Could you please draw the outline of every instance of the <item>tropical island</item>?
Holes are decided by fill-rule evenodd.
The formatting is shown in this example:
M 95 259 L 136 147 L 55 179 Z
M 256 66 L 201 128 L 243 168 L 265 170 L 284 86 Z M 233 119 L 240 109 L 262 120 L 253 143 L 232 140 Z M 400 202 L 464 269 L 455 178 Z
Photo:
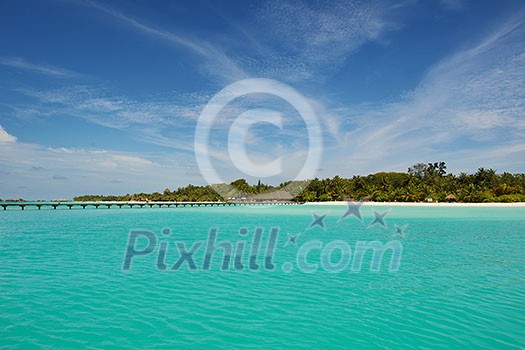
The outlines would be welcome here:
M 434 163 L 419 163 L 409 168 L 406 173 L 400 172 L 380 172 L 364 176 L 354 176 L 350 178 L 335 177 L 322 179 L 316 178 L 310 181 L 287 182 L 274 186 L 261 183 L 251 185 L 244 179 L 239 179 L 227 184 L 200 186 L 189 185 L 172 191 L 168 187 L 162 192 L 128 194 L 124 195 L 86 195 L 74 197 L 74 201 L 167 201 L 190 202 L 225 201 L 252 201 L 259 197 L 268 200 L 280 200 L 279 193 L 286 191 L 293 194 L 291 200 L 297 202 L 316 202 L 339 201 L 348 199 L 381 202 L 455 202 L 462 203 L 525 202 L 525 174 L 498 173 L 493 169 L 479 168 L 474 174 L 461 173 L 457 174 L 447 173 L 445 161 Z

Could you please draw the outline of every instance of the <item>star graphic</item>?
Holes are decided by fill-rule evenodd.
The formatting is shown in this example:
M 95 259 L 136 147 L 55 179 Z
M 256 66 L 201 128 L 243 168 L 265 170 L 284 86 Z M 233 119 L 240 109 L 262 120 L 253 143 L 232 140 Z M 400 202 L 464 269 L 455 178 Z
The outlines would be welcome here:
M 396 230 L 393 236 L 399 236 L 404 237 L 404 229 L 405 231 L 408 226 L 408 225 L 401 226 L 395 225 Z
M 287 246 L 292 243 L 296 246 L 297 246 L 297 240 L 300 235 L 300 233 L 296 234 L 297 235 L 292 235 L 288 233 L 287 236 L 288 236 L 288 240 L 287 241 L 284 245 L 285 246 Z
M 385 213 L 380 213 L 375 210 L 373 212 L 374 216 L 374 220 L 367 226 L 370 227 L 376 224 L 379 224 L 385 228 L 387 227 L 386 223 L 385 223 L 384 219 L 389 212 L 390 211 L 383 212 Z
M 308 226 L 308 230 L 309 229 L 315 226 L 319 226 L 324 229 L 325 229 L 324 219 L 326 218 L 327 214 L 321 215 L 317 215 L 316 213 L 312 213 L 313 219 L 312 223 Z
M 342 221 L 343 220 L 349 216 L 353 215 L 361 221 L 362 221 L 362 217 L 361 215 L 360 208 L 363 203 L 363 201 L 355 202 L 351 200 L 347 200 L 347 209 L 345 213 L 339 218 L 338 222 Z

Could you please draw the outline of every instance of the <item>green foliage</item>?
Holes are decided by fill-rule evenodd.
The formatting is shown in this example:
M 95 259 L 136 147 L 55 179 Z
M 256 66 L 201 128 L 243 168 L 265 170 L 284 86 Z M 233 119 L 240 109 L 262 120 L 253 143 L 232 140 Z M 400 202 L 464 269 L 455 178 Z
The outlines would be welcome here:
M 419 163 L 409 168 L 407 173 L 387 172 L 381 172 L 365 176 L 355 176 L 346 180 L 337 176 L 331 179 L 314 179 L 304 191 L 295 198 L 299 201 L 326 201 L 348 199 L 359 200 L 366 199 L 377 201 L 422 202 L 431 198 L 434 202 L 514 202 L 525 201 L 525 174 L 516 174 L 504 173 L 499 175 L 492 169 L 479 168 L 475 174 L 460 173 L 459 175 L 447 174 L 445 162 L 437 162 L 433 163 Z
M 407 173 L 393 172 L 381 172 L 364 176 L 355 176 L 351 178 L 338 177 L 322 179 L 316 178 L 308 182 L 304 181 L 285 182 L 276 187 L 259 182 L 255 185 L 251 185 L 244 179 L 238 179 L 229 184 L 220 184 L 209 186 L 198 186 L 190 185 L 173 190 L 167 188 L 162 192 L 130 194 L 119 196 L 109 196 L 91 195 L 75 197 L 75 201 L 222 201 L 233 199 L 251 199 L 269 192 L 284 189 L 293 196 L 295 201 L 304 202 L 344 200 L 348 199 L 359 200 L 414 202 L 426 201 L 431 198 L 435 202 L 516 202 L 525 201 L 525 174 L 512 174 L 508 173 L 498 174 L 492 169 L 479 168 L 475 174 L 460 173 L 459 175 L 447 174 L 445 162 L 427 163 L 419 163 L 409 168 Z

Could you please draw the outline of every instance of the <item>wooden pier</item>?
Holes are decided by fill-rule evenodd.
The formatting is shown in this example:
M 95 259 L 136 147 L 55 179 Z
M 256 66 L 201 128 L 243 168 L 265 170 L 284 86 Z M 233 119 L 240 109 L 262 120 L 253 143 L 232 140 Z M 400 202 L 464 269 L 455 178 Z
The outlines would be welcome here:
M 194 207 L 218 207 L 237 206 L 286 205 L 297 205 L 301 203 L 285 201 L 277 202 L 177 202 L 161 201 L 151 202 L 131 201 L 127 202 L 121 201 L 101 201 L 99 202 L 0 202 L 0 206 L 5 210 L 9 208 L 18 208 L 22 210 L 26 208 L 34 208 L 40 210 L 43 208 L 47 208 L 55 210 L 58 208 L 66 208 L 71 209 L 75 208 L 80 209 L 93 208 L 97 209 L 101 208 L 105 209 L 118 208 L 132 208 L 136 207 L 143 208 L 149 208 Z

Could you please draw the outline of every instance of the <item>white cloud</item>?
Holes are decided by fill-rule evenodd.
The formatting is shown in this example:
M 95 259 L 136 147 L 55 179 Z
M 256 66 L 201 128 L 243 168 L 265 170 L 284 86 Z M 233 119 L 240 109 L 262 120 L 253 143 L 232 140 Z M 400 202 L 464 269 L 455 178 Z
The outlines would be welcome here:
M 74 153 L 74 149 L 65 148 L 65 147 L 56 148 L 48 147 L 47 150 L 51 152 L 58 153 L 72 154 Z
M 0 125 L 0 143 L 12 143 L 17 141 L 17 138 L 11 135 Z
M 111 157 L 115 162 L 121 166 L 126 166 L 131 168 L 135 168 L 147 169 L 158 165 L 147 159 L 135 156 L 123 155 L 115 155 Z
M 386 32 L 397 29 L 399 26 L 391 19 L 396 16 L 401 5 L 392 5 L 387 1 L 328 1 L 304 2 L 303 1 L 274 1 L 264 2 L 257 12 L 257 20 L 261 25 L 255 29 L 260 32 L 259 36 L 274 47 L 279 47 L 279 54 L 267 55 L 260 59 L 247 60 L 248 66 L 267 76 L 272 76 L 291 81 L 297 81 L 307 79 L 319 79 L 326 75 L 326 71 L 332 72 L 339 68 L 347 59 L 350 55 L 367 42 L 377 40 Z
M 160 153 L 153 154 L 143 153 L 129 153 L 111 150 L 94 150 L 79 148 L 55 148 L 45 147 L 41 145 L 18 142 L 0 143 L 0 170 L 10 176 L 4 176 L 0 185 L 0 198 L 13 197 L 23 197 L 27 199 L 50 198 L 70 198 L 77 195 L 86 194 L 123 194 L 128 193 L 161 191 L 167 186 L 183 186 L 190 182 L 198 182 L 194 175 L 190 176 L 186 175 L 191 167 L 192 161 L 190 157 Z M 24 184 L 24 188 L 20 188 L 20 184 Z M 50 180 L 64 180 L 50 182 Z
M 525 129 L 525 119 L 514 118 L 509 115 L 506 110 L 482 110 L 472 109 L 474 110 L 462 111 L 457 113 L 454 121 L 457 126 L 470 130 L 483 129 L 506 128 L 510 127 L 520 129 Z
M 414 162 L 452 159 L 464 170 L 477 161 L 479 166 L 479 153 L 485 154 L 481 159 L 485 165 L 504 164 L 507 169 L 517 169 L 516 160 L 524 157 L 523 150 L 525 131 L 525 45 L 522 39 L 525 34 L 525 16 L 521 12 L 506 22 L 476 45 L 461 51 L 435 65 L 416 88 L 397 102 L 376 106 L 348 106 L 348 112 L 337 114 L 344 127 L 339 138 L 342 142 L 332 143 L 325 168 L 344 168 L 349 172 L 355 173 L 357 169 L 362 173 L 392 168 L 403 170 Z M 341 159 L 345 159 L 346 167 L 341 167 Z M 502 159 L 503 154 L 509 158 Z M 493 149 L 499 149 L 494 154 Z
M 54 114 L 67 115 L 84 119 L 92 123 L 115 129 L 124 130 L 132 134 L 136 135 L 137 141 L 152 143 L 163 146 L 185 150 L 191 150 L 192 137 L 195 121 L 200 114 L 201 105 L 209 97 L 201 94 L 191 94 L 169 95 L 144 102 L 121 96 L 110 96 L 106 90 L 83 85 L 85 86 L 71 86 L 64 88 L 41 91 L 32 89 L 18 89 L 17 91 L 25 95 L 36 99 L 39 103 L 31 108 L 40 110 L 42 115 Z M 177 134 L 176 141 L 171 137 L 165 135 Z
M 263 9 L 261 16 L 272 25 L 267 27 L 284 42 L 290 44 L 290 49 L 298 52 L 301 56 L 306 58 L 310 56 L 312 60 L 319 60 L 323 58 L 318 56 L 324 51 L 324 55 L 333 55 L 335 51 L 349 52 L 364 41 L 376 39 L 384 25 L 381 19 L 383 14 L 380 8 L 369 3 L 357 2 L 350 3 L 332 2 L 328 4 L 321 2 L 310 3 L 286 1 L 276 1 L 267 4 Z
M 523 13 L 513 18 L 478 43 L 443 60 L 430 69 L 418 87 L 394 103 L 326 108 L 320 95 L 312 101 L 328 133 L 324 168 L 328 177 L 343 169 L 342 175 L 392 169 L 403 170 L 414 162 L 430 160 L 449 160 L 467 167 L 475 162 L 484 161 L 510 165 L 523 156 L 525 129 L 525 54 Z M 382 34 L 397 28 L 392 19 L 395 6 L 382 2 L 305 2 L 288 1 L 264 4 L 257 14 L 263 27 L 246 28 L 246 35 L 253 39 L 237 44 L 250 51 L 250 56 L 230 57 L 216 44 L 183 36 L 153 26 L 95 2 L 86 2 L 92 7 L 142 33 L 186 49 L 202 57 L 205 67 L 227 80 L 242 78 L 249 72 L 281 79 L 298 81 L 326 76 L 326 69 L 336 69 L 364 43 L 381 39 Z M 22 90 L 24 94 L 35 97 L 39 104 L 33 108 L 83 118 L 97 124 L 128 131 L 136 135 L 138 141 L 158 144 L 187 152 L 188 159 L 193 158 L 193 137 L 195 121 L 209 96 L 205 94 L 182 95 L 145 102 L 122 96 L 113 96 L 102 89 L 86 86 L 71 86 L 56 90 Z M 122 175 L 125 183 L 134 176 L 162 170 L 163 164 L 146 155 L 69 149 L 46 149 L 35 146 L 24 146 L 11 160 L 17 165 L 29 160 L 25 167 L 47 167 L 47 161 L 54 165 L 49 168 L 90 173 L 94 171 L 99 178 Z M 209 155 L 225 167 L 231 161 L 223 150 L 211 147 Z M 285 51 L 276 56 L 271 46 L 283 47 Z M 226 128 L 232 120 L 226 118 L 218 128 Z M 0 139 L 12 137 L 1 128 Z M 170 178 L 155 174 L 164 184 Z M 305 153 L 299 145 L 296 154 Z M 75 179 L 75 174 L 67 174 L 68 179 Z
M 207 73 L 230 82 L 253 76 L 264 77 L 273 77 L 283 80 L 296 82 L 306 80 L 319 79 L 323 76 L 322 71 L 335 71 L 355 51 L 366 42 L 378 40 L 386 32 L 400 28 L 393 18 L 399 15 L 407 3 L 394 3 L 388 0 L 362 1 L 330 1 L 304 2 L 291 0 L 264 2 L 256 7 L 253 16 L 247 16 L 245 24 L 222 17 L 234 30 L 227 35 L 231 40 L 226 40 L 218 34 L 212 39 L 193 37 L 153 26 L 138 18 L 129 15 L 99 2 L 86 0 L 74 2 L 103 12 L 138 32 L 185 49 L 203 59 L 201 63 Z
M 32 71 L 41 74 L 54 77 L 61 78 L 69 78 L 78 77 L 81 75 L 72 71 L 60 68 L 47 65 L 41 65 L 30 62 L 22 58 L 18 57 L 13 57 L 9 58 L 5 57 L 0 57 L 0 65 L 8 66 L 14 68 Z

